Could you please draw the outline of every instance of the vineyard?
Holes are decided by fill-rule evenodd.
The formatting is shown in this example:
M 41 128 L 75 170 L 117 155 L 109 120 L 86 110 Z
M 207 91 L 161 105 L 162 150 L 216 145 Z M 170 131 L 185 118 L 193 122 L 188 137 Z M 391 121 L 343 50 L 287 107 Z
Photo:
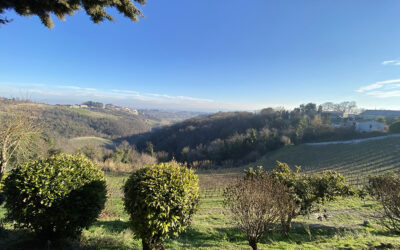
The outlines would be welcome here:
M 274 168 L 276 161 L 282 161 L 294 166 L 295 165 L 301 166 L 303 171 L 310 173 L 314 173 L 319 171 L 332 169 L 338 171 L 345 176 L 349 184 L 357 186 L 364 184 L 368 175 L 378 174 L 391 171 L 396 172 L 400 171 L 400 137 L 393 137 L 380 140 L 368 141 L 351 144 L 312 145 L 305 145 L 307 144 L 286 147 L 270 154 L 255 163 L 250 165 L 255 166 L 261 165 L 270 170 Z

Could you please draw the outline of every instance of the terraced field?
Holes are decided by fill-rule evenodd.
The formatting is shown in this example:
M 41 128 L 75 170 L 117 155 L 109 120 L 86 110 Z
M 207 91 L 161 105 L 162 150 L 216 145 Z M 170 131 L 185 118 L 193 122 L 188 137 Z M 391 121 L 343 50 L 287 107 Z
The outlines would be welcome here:
M 350 184 L 357 185 L 363 184 L 366 180 L 366 177 L 371 174 L 377 174 L 391 171 L 396 172 L 400 172 L 400 137 L 394 137 L 385 139 L 349 144 L 313 145 L 305 145 L 289 146 L 267 155 L 255 163 L 249 165 L 260 165 L 269 170 L 274 168 L 276 161 L 288 162 L 291 165 L 300 165 L 305 172 L 313 173 L 318 171 L 331 169 L 336 170 L 346 176 Z

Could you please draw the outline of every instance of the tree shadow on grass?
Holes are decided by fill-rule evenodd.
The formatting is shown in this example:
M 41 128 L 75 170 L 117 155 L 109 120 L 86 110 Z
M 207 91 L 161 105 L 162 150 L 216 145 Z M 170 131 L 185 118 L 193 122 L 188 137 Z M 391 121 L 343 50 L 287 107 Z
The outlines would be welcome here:
M 131 247 L 127 246 L 120 240 L 116 239 L 111 236 L 103 237 L 95 237 L 87 239 L 66 239 L 60 240 L 56 242 L 43 242 L 38 240 L 33 233 L 27 230 L 22 230 L 0 229 L 0 249 L 3 250 L 82 250 L 113 249 L 117 250 L 128 249 L 132 249 Z
M 95 249 L 95 250 L 99 249 L 104 250 L 102 249 L 113 250 L 122 250 L 135 249 L 139 249 L 139 247 L 129 246 L 128 246 L 121 240 L 115 239 L 115 238 L 111 236 L 106 236 L 108 237 L 101 237 L 91 238 L 82 242 L 80 242 L 80 250 L 88 250 Z
M 112 220 L 108 221 L 97 221 L 91 226 L 100 227 L 106 230 L 107 232 L 112 233 L 120 233 L 126 230 L 127 229 L 129 229 L 129 222 L 118 220 Z
M 228 242 L 236 244 L 247 244 L 247 237 L 244 231 L 237 227 L 228 227 L 224 228 L 218 228 L 208 231 L 201 231 L 194 229 L 189 229 L 183 233 L 177 238 L 171 240 L 179 243 L 180 247 L 186 248 L 189 247 L 194 248 L 203 247 L 216 247 L 221 246 L 222 242 Z M 282 241 L 285 242 L 299 244 L 308 243 L 316 240 L 316 238 L 332 238 L 336 235 L 347 230 L 348 229 L 327 226 L 319 224 L 312 224 L 308 225 L 310 229 L 310 235 L 301 223 L 294 223 L 293 228 L 288 237 L 281 236 L 279 229 L 273 232 L 266 233 L 264 237 L 259 242 L 263 244 L 268 244 L 272 242 Z
M 83 249 L 76 247 L 76 243 L 71 241 L 61 241 L 56 243 L 54 242 L 45 242 L 41 241 L 31 232 L 27 230 L 11 229 L 4 229 L 4 228 L 0 230 L 0 249 L 9 250 L 31 250 L 64 249 Z
M 168 240 L 167 245 L 172 244 L 172 242 L 177 242 L 181 248 L 197 248 L 201 247 L 205 248 L 218 247 L 222 245 L 222 242 L 235 242 L 246 241 L 246 236 L 240 229 L 236 228 L 219 228 L 207 231 L 208 230 L 201 231 L 191 228 L 184 232 L 179 235 L 179 237 Z
M 189 229 L 173 240 L 179 243 L 182 248 L 190 247 L 194 248 L 201 247 L 216 247 L 221 246 L 222 242 L 228 242 L 236 244 L 247 244 L 247 237 L 244 231 L 243 231 L 237 227 L 228 227 L 226 228 L 215 228 L 214 230 L 206 231 L 200 231 L 193 229 Z M 320 224 L 309 224 L 304 227 L 304 225 L 300 223 L 294 223 L 293 228 L 288 236 L 282 236 L 278 228 L 276 231 L 267 233 L 265 235 L 259 242 L 263 244 L 269 244 L 272 242 L 278 242 L 280 241 L 299 245 L 312 242 L 322 238 L 327 239 L 332 238 L 339 234 L 340 235 L 351 229 L 345 228 L 341 228 L 328 226 Z M 309 227 L 309 230 L 305 229 Z
M 41 246 L 42 244 L 36 239 L 32 233 L 26 230 L 14 230 L 2 228 L 0 230 L 0 249 L 6 249 L 4 250 L 13 249 L 41 249 L 45 246 Z
M 395 237 L 399 237 L 400 235 L 395 233 L 396 232 L 393 232 L 386 228 L 382 227 L 383 228 L 376 229 L 372 231 L 371 230 L 371 234 L 373 234 L 379 236 Z
M 318 238 L 322 238 L 327 239 L 332 238 L 336 235 L 341 234 L 350 229 L 342 227 L 334 227 L 321 224 L 311 224 L 293 223 L 293 227 L 288 236 L 284 236 L 278 231 L 268 234 L 262 239 L 261 243 L 267 243 L 273 241 L 282 241 L 284 242 L 300 244 L 312 242 L 318 239 Z

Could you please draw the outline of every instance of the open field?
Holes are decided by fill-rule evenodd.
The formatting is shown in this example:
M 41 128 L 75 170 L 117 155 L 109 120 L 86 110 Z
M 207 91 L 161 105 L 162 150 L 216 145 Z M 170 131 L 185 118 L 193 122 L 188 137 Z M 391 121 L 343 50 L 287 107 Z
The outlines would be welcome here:
M 76 137 L 68 140 L 68 144 L 69 142 L 74 148 L 75 149 L 81 148 L 85 146 L 89 145 L 93 147 L 113 147 L 115 146 L 113 141 L 111 141 L 111 140 L 98 137 L 90 136 L 87 136 L 83 137 Z
M 308 218 L 301 218 L 295 221 L 295 228 L 288 238 L 283 238 L 278 234 L 272 234 L 262 240 L 259 246 L 262 249 L 385 249 L 391 247 L 400 247 L 400 237 L 391 234 L 379 226 L 374 218 L 374 210 L 377 206 L 375 202 L 369 200 L 363 201 L 356 198 L 348 198 L 327 204 L 329 219 L 325 221 L 319 221 L 314 214 Z M 216 190 L 212 192 L 205 192 L 204 188 L 209 185 L 203 182 L 211 178 L 210 174 L 200 174 L 203 188 L 200 208 L 194 218 L 191 228 L 177 238 L 168 240 L 166 244 L 167 249 L 249 249 L 245 234 L 237 228 L 222 205 L 223 199 L 221 193 Z M 114 174 L 108 173 L 107 178 L 108 187 L 110 196 L 105 209 L 96 223 L 83 233 L 81 241 L 65 243 L 64 249 L 141 249 L 141 241 L 135 238 L 129 228 L 128 217 L 123 208 L 121 187 L 128 176 L 127 174 Z M 4 230 L 0 231 L 0 249 L 31 249 L 35 241 L 31 234 L 18 230 L 14 230 L 11 224 L 7 223 Z M 365 227 L 361 224 L 367 219 L 371 224 Z M 0 209 L 0 217 L 4 215 L 4 209 Z

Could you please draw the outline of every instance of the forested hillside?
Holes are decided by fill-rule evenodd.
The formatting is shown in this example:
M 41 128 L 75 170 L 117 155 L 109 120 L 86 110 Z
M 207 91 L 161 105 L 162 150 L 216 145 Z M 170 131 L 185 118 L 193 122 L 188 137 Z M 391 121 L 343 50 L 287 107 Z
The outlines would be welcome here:
M 132 136 L 128 139 L 140 149 L 150 152 L 162 152 L 163 158 L 167 153 L 170 158 L 174 158 L 180 161 L 200 166 L 221 165 L 231 166 L 233 164 L 239 164 L 254 161 L 267 152 L 277 149 L 289 144 L 318 141 L 348 139 L 366 136 L 356 132 L 351 128 L 332 128 L 329 117 L 325 117 L 321 110 L 314 104 L 310 103 L 290 111 L 281 109 L 277 110 L 268 108 L 256 113 L 246 112 L 222 112 L 204 117 L 198 117 L 181 122 L 141 136 Z
M 149 131 L 151 127 L 144 119 L 138 116 L 127 116 L 103 113 L 93 111 L 67 108 L 61 107 L 47 107 L 41 110 L 39 120 L 43 122 L 46 133 L 53 137 L 60 136 L 70 138 L 81 136 L 94 136 L 106 138 L 115 138 Z

